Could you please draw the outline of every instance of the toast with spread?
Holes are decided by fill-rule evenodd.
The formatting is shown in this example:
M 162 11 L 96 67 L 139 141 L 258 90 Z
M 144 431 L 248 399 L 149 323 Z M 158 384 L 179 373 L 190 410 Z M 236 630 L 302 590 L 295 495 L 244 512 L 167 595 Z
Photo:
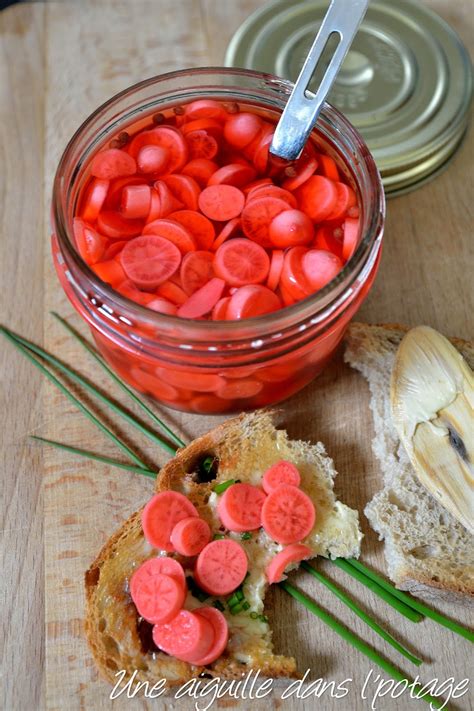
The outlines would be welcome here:
M 137 680 L 148 681 L 165 678 L 169 686 L 180 685 L 201 673 L 228 679 L 239 678 L 253 667 L 270 677 L 292 677 L 298 675 L 295 659 L 274 652 L 270 627 L 264 612 L 264 597 L 270 581 L 277 582 L 302 559 L 320 555 L 327 557 L 359 557 L 361 537 L 357 513 L 336 499 L 332 488 L 336 470 L 322 445 L 290 440 L 284 430 L 276 429 L 268 412 L 246 414 L 228 421 L 178 451 L 157 476 L 154 496 L 141 511 L 135 512 L 109 540 L 86 573 L 86 635 L 101 674 L 113 682 L 119 669 L 131 674 L 137 669 Z M 174 522 L 172 511 L 179 512 L 179 525 Z

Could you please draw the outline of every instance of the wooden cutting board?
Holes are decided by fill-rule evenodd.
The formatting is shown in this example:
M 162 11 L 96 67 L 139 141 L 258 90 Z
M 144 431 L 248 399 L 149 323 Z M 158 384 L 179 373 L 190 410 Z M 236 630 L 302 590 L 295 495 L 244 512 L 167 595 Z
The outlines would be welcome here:
M 221 63 L 229 37 L 250 12 L 263 3 L 253 0 L 78 0 L 74 2 L 22 3 L 0 13 L 0 106 L 2 225 L 1 293 L 2 319 L 10 326 L 60 355 L 119 399 L 120 395 L 49 316 L 51 308 L 78 324 L 53 272 L 49 247 L 48 207 L 54 170 L 65 143 L 85 117 L 109 96 L 141 79 L 173 69 Z M 103 437 L 23 360 L 2 343 L 1 353 L 3 429 L 2 586 L 5 637 L 3 708 L 14 711 L 45 708 L 49 711 L 155 709 L 183 711 L 194 707 L 190 700 L 109 700 L 110 687 L 99 680 L 82 632 L 84 570 L 111 533 L 152 493 L 151 481 L 28 443 L 28 435 L 34 433 L 117 456 Z M 362 320 L 380 322 L 427 323 L 449 334 L 472 338 L 472 297 L 465 271 L 472 256 L 470 237 L 472 190 L 468 190 L 472 137 L 442 175 L 422 189 L 389 202 L 384 257 L 376 285 L 359 315 Z M 366 382 L 342 364 L 340 356 L 315 383 L 283 405 L 282 421 L 293 437 L 324 441 L 339 471 L 335 489 L 344 502 L 361 510 L 380 485 L 379 471 L 369 446 L 373 434 Z M 350 694 L 341 700 L 280 700 L 281 689 L 262 701 L 217 700 L 211 708 L 299 710 L 320 707 L 327 711 L 366 710 L 371 702 L 361 699 L 362 684 L 373 665 L 278 590 L 267 597 L 276 649 L 295 656 L 301 669 L 311 668 L 311 678 L 353 679 Z M 321 566 L 402 641 L 425 656 L 422 678 L 468 677 L 469 648 L 467 642 L 427 621 L 414 627 L 327 563 Z M 293 581 L 408 673 L 416 673 L 317 583 L 298 573 Z M 431 0 L 427 3 L 449 21 L 467 42 L 472 41 L 471 1 Z M 164 418 L 187 440 L 207 430 L 222 419 L 187 415 L 162 409 Z M 363 558 L 383 572 L 383 550 L 361 514 L 365 536 Z M 382 700 L 378 709 L 406 709 L 405 697 L 397 701 Z M 438 605 L 445 612 L 467 622 L 466 610 Z M 135 440 L 160 465 L 165 455 Z M 455 708 L 471 709 L 466 695 Z

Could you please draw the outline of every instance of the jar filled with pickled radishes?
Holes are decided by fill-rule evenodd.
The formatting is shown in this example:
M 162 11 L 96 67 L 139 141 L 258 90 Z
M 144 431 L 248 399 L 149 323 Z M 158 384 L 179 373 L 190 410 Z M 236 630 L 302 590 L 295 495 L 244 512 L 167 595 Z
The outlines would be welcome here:
M 74 135 L 61 158 L 54 184 L 52 209 L 54 262 L 61 284 L 74 307 L 89 326 L 100 353 L 121 378 L 141 392 L 172 408 L 197 413 L 229 413 L 271 405 L 289 397 L 317 376 L 333 356 L 347 326 L 371 289 L 380 258 L 385 206 L 383 189 L 375 163 L 362 138 L 343 115 L 327 103 L 301 156 L 291 164 L 274 158 L 269 151 L 275 125 L 292 89 L 291 83 L 270 75 L 250 71 L 209 68 L 174 72 L 139 83 L 111 99 L 87 119 Z

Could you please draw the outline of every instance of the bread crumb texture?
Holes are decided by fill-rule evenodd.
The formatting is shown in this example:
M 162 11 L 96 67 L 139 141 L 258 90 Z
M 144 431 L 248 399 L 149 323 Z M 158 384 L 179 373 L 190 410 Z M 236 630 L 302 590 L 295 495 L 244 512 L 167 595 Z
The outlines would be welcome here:
M 245 549 L 249 559 L 249 575 L 243 583 L 243 592 L 252 609 L 233 615 L 224 610 L 229 626 L 229 642 L 223 655 L 207 668 L 195 667 L 158 651 L 151 641 L 151 625 L 139 619 L 129 593 L 129 581 L 132 574 L 146 559 L 164 553 L 153 548 L 145 541 L 141 526 L 141 510 L 132 515 L 109 541 L 86 573 L 86 634 L 95 659 L 102 674 L 113 683 L 117 670 L 138 671 L 137 680 L 151 681 L 166 677 L 170 686 L 179 685 L 202 673 L 227 679 L 239 679 L 251 669 L 259 669 L 264 677 L 297 677 L 296 663 L 293 658 L 273 653 L 271 626 L 264 619 L 250 618 L 250 610 L 261 615 L 264 610 L 264 598 L 268 586 L 264 573 L 265 567 L 282 546 L 268 538 L 263 529 L 253 532 L 250 540 L 241 540 L 240 534 L 230 533 Z M 313 445 L 300 441 L 289 440 L 286 431 L 274 428 L 272 413 L 260 412 L 243 415 L 226 422 L 184 448 L 162 469 L 156 483 L 156 492 L 172 489 L 187 495 L 215 533 L 221 532 L 217 511 L 218 496 L 212 490 L 217 483 L 232 479 L 259 485 L 265 469 L 281 459 L 291 460 L 301 473 L 301 487 L 316 504 L 316 520 L 313 529 L 304 542 L 312 548 L 313 554 L 328 557 L 359 557 L 362 534 L 359 529 L 358 513 L 335 499 L 333 484 L 336 471 L 321 442 Z M 211 482 L 202 484 L 196 475 L 198 462 L 207 455 L 214 455 L 219 461 L 217 477 Z M 216 598 L 210 598 L 201 604 L 189 592 L 185 605 L 189 610 L 202 604 L 212 605 Z
M 372 325 L 353 323 L 347 331 L 345 360 L 364 375 L 369 384 L 375 435 L 372 446 L 383 476 L 384 487 L 366 506 L 365 513 L 372 527 L 385 542 L 385 552 L 389 575 L 399 588 L 429 597 L 444 597 L 455 601 L 474 602 L 474 537 L 421 484 L 409 461 L 392 423 L 390 408 L 390 379 L 396 351 L 408 328 L 397 325 Z M 458 339 L 450 339 L 472 369 L 474 365 L 474 344 Z

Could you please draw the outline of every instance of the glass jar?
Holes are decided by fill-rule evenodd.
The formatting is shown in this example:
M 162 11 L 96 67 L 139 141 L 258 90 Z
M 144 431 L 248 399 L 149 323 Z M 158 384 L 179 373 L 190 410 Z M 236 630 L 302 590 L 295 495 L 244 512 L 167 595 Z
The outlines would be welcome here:
M 211 68 L 173 72 L 144 81 L 118 94 L 95 111 L 81 126 L 70 141 L 60 161 L 54 182 L 52 208 L 52 250 L 59 279 L 73 306 L 90 327 L 99 351 L 120 377 L 134 387 L 170 407 L 195 413 L 221 413 L 253 409 L 279 402 L 301 389 L 319 373 L 333 356 L 348 324 L 366 297 L 375 277 L 381 252 L 385 206 L 383 189 L 375 163 L 362 138 L 341 113 L 326 103 L 313 135 L 315 144 L 333 158 L 347 180 L 358 194 L 360 230 L 358 247 L 337 277 L 321 290 L 300 302 L 264 316 L 238 321 L 189 320 L 154 312 L 122 296 L 98 278 L 77 252 L 73 241 L 72 222 L 81 191 L 88 176 L 88 165 L 92 156 L 120 132 L 133 126 L 134 131 L 150 123 L 152 115 L 200 98 L 245 104 L 263 114 L 277 116 L 282 110 L 292 89 L 291 83 L 271 75 L 246 70 Z

